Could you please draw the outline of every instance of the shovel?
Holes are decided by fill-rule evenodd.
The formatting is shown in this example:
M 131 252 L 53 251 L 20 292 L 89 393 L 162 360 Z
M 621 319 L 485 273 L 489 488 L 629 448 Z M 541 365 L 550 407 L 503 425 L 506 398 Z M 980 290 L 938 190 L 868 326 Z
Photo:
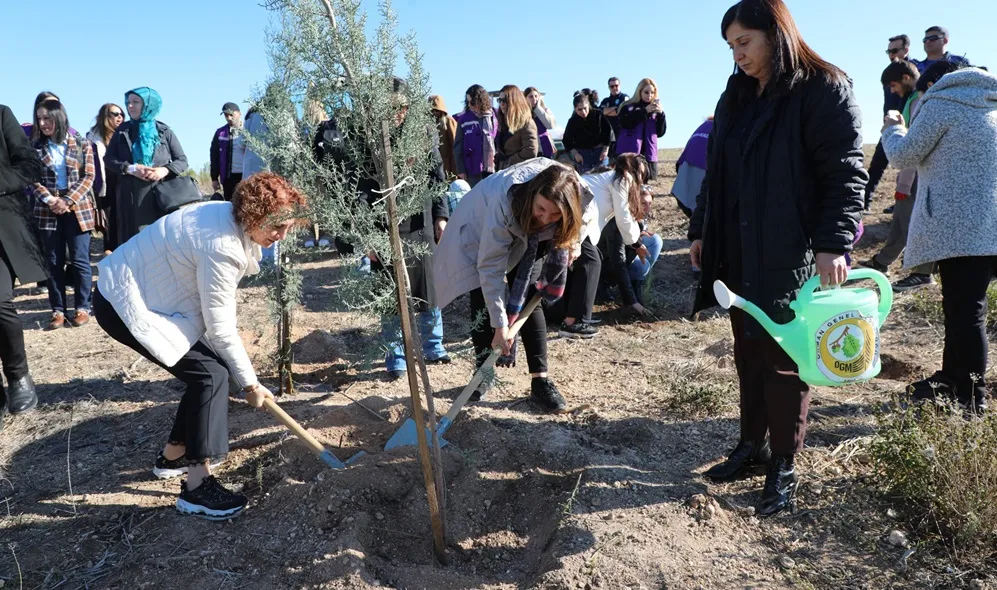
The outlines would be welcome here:
M 458 415 L 476 389 L 482 382 L 488 372 L 494 368 L 496 362 L 501 355 L 501 349 L 493 349 L 483 364 L 476 372 L 470 382 L 454 401 L 446 415 L 438 423 L 439 444 L 441 448 L 449 443 L 442 436 Z M 417 434 L 415 421 L 410 417 L 402 425 L 389 439 L 385 446 L 385 450 L 390 450 L 397 447 L 408 446 L 415 446 L 417 442 Z M 524 308 L 516 322 L 512 326 L 509 333 L 511 339 L 515 337 L 525 322 L 540 302 L 542 296 L 538 294 L 531 299 Z M 432 441 L 432 437 L 427 428 L 427 439 Z
M 328 450 L 280 407 L 272 399 L 266 398 L 264 402 L 264 407 L 311 448 L 321 460 L 333 469 L 342 469 L 352 464 L 367 453 L 363 451 L 359 452 L 345 462 L 339 459 Z

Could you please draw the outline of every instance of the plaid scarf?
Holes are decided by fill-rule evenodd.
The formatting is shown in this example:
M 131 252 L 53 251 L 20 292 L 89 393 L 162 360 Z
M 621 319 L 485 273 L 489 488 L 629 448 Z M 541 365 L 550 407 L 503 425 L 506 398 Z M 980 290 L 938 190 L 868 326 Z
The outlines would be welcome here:
M 570 257 L 570 249 L 556 248 L 549 252 L 545 258 L 540 276 L 535 286 L 542 299 L 549 304 L 554 303 L 564 294 Z M 539 243 L 538 235 L 534 234 L 528 237 L 527 249 L 517 268 L 517 274 L 510 288 L 510 294 L 506 307 L 509 327 L 515 323 L 526 302 L 533 268 L 536 261 Z M 518 338 L 518 334 L 513 340 L 512 350 L 509 355 L 500 357 L 497 366 L 515 366 Z

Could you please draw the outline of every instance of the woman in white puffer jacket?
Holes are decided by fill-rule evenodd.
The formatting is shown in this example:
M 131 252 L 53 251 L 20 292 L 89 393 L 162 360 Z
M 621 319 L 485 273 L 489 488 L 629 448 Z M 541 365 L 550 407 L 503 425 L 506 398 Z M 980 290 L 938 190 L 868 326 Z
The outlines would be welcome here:
M 267 248 L 285 237 L 305 203 L 304 196 L 278 175 L 264 171 L 238 184 L 231 202 L 209 202 L 190 205 L 155 221 L 99 263 L 99 282 L 92 302 L 98 324 L 115 340 L 135 350 L 182 381 L 186 386 L 169 439 L 153 470 L 156 477 L 165 478 L 187 474 L 176 505 L 180 512 L 217 520 L 231 518 L 245 507 L 248 499 L 225 488 L 211 475 L 210 462 L 222 458 L 228 451 L 228 388 L 230 372 L 252 406 L 259 407 L 273 395 L 259 382 L 237 329 L 236 292 L 240 279 L 258 272 L 262 246 Z
M 643 313 L 644 309 L 630 280 L 625 247 L 638 244 L 641 230 L 637 220 L 642 209 L 641 188 L 648 179 L 649 167 L 645 157 L 635 154 L 622 154 L 615 159 L 615 170 L 581 175 L 580 181 L 589 198 L 583 216 L 584 224 L 581 237 L 581 251 L 571 267 L 565 299 L 566 305 L 565 318 L 558 335 L 570 338 L 593 338 L 599 330 L 587 323 L 591 316 L 601 275 L 606 270 L 611 282 L 617 284 L 625 304 L 638 313 Z M 642 260 L 647 257 L 647 249 L 639 244 L 636 251 Z M 602 240 L 607 258 L 605 265 L 597 248 Z
M 908 130 L 899 112 L 891 111 L 885 119 L 882 143 L 890 163 L 898 168 L 917 167 L 919 185 L 910 223 L 904 259 L 905 268 L 937 261 L 941 277 L 945 323 L 945 338 L 942 369 L 929 378 L 911 385 L 908 390 L 915 400 L 946 397 L 979 411 L 986 409 L 987 330 L 987 288 L 997 268 L 997 154 L 997 76 L 976 68 L 967 68 L 942 76 L 921 98 L 918 115 Z

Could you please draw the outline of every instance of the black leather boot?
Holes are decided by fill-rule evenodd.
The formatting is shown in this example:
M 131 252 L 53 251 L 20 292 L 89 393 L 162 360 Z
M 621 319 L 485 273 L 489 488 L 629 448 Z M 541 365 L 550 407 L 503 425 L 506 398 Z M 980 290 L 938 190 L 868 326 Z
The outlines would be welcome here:
M 796 474 L 793 454 L 784 456 L 773 456 L 769 464 L 761 501 L 756 509 L 756 514 L 763 517 L 775 515 L 793 504 L 794 499 L 798 486 L 798 478 Z
M 767 441 L 758 442 L 740 441 L 725 461 L 707 470 L 703 475 L 716 482 L 728 482 L 752 475 L 760 475 L 764 467 L 769 461 L 771 457 L 771 451 Z
M 5 422 L 5 418 L 8 412 L 7 407 L 7 400 L 6 393 L 1 386 L 0 389 L 0 431 L 2 431 L 4 427 Z
M 10 381 L 8 384 L 7 392 L 9 409 L 10 413 L 15 415 L 29 411 L 36 407 L 38 400 L 36 395 L 34 383 L 30 375 L 25 375 L 19 379 Z

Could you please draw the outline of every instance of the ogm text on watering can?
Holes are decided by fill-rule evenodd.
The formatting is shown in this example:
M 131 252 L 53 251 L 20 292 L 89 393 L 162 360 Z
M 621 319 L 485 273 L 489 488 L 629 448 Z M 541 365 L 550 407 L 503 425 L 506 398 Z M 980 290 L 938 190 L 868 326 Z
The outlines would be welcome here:
M 875 376 L 880 352 L 880 340 L 875 318 L 863 315 L 858 310 L 852 310 L 834 316 L 825 322 L 815 333 L 815 344 L 817 367 L 826 378 L 837 383 L 867 380 Z

